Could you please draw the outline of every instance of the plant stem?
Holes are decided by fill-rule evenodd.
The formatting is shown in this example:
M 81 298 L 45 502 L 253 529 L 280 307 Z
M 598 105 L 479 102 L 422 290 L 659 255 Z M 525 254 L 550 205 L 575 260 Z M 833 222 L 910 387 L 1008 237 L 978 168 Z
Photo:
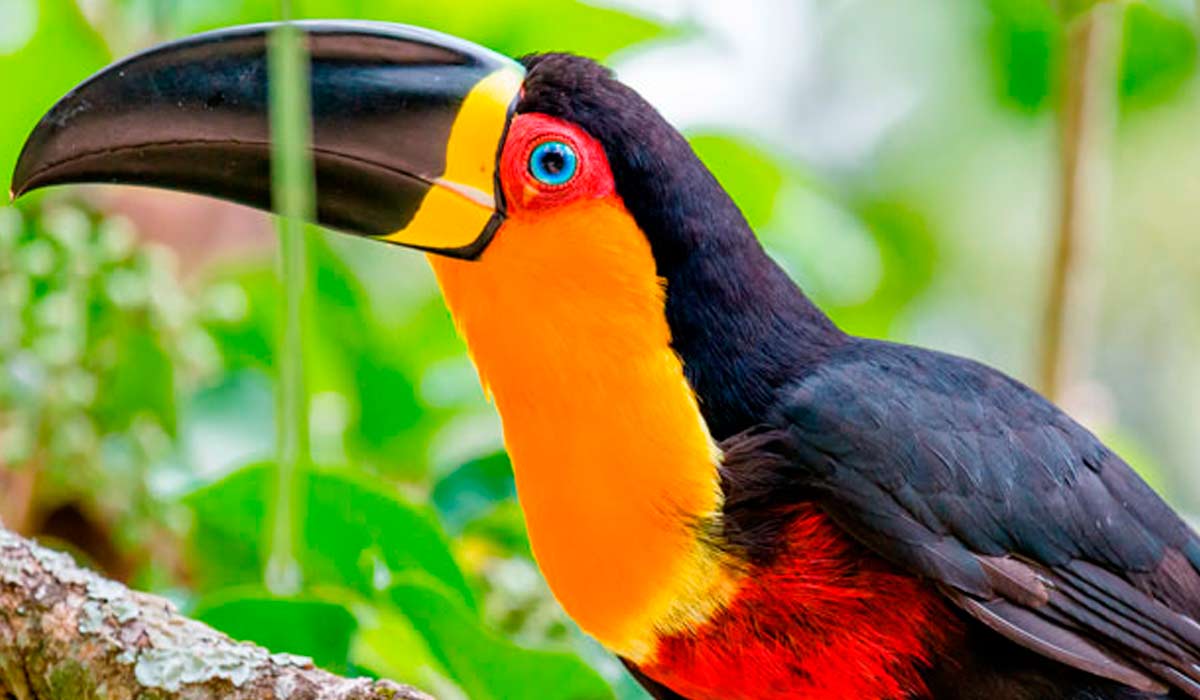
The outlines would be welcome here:
M 280 276 L 283 289 L 280 340 L 276 354 L 280 374 L 277 401 L 277 479 L 274 492 L 270 555 L 265 574 L 267 586 L 277 593 L 293 592 L 301 585 L 297 562 L 297 535 L 302 518 L 303 472 L 310 458 L 310 448 L 304 324 L 306 307 L 307 255 L 307 227 L 304 222 L 313 212 L 314 182 L 310 152 L 311 132 L 308 61 L 301 31 L 292 25 L 284 25 L 273 32 L 269 49 L 273 198 L 280 236 Z M 288 19 L 290 9 L 286 0 L 280 2 L 281 17 Z
M 1102 2 L 1073 20 L 1068 28 L 1067 53 L 1061 80 L 1063 94 L 1059 119 L 1060 157 L 1060 203 L 1056 242 L 1045 311 L 1039 371 L 1041 391 L 1052 400 L 1060 400 L 1089 373 L 1099 281 L 1094 252 L 1103 232 L 1110 181 L 1109 144 L 1115 117 L 1115 81 L 1120 5 Z

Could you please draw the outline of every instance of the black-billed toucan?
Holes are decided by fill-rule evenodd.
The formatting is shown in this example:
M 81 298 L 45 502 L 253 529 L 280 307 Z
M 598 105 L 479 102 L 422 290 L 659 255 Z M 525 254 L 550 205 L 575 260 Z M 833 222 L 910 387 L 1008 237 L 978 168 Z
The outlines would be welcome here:
M 1046 399 L 997 371 L 955 356 L 851 336 L 838 329 L 764 252 L 737 207 L 683 139 L 651 106 L 595 62 L 567 54 L 540 54 L 514 62 L 464 41 L 402 25 L 326 21 L 301 24 L 309 52 L 319 221 L 336 229 L 425 250 L 480 376 L 500 415 L 535 556 L 555 596 L 582 627 L 620 657 L 657 698 L 721 699 L 1050 698 L 1200 697 L 1200 539 L 1118 456 Z M 35 128 L 13 176 L 15 193 L 70 181 L 132 183 L 185 190 L 270 208 L 266 46 L 271 24 L 221 30 L 161 46 L 107 68 L 66 96 Z

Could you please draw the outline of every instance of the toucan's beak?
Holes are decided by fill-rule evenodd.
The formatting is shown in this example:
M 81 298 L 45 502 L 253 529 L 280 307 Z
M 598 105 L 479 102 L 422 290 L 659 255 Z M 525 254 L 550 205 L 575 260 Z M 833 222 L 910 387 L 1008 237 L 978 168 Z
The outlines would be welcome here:
M 477 258 L 503 219 L 504 205 L 496 177 L 497 158 L 523 77 L 521 65 L 473 44 L 423 29 L 385 23 L 321 21 L 296 23 L 306 36 L 311 63 L 314 162 L 316 173 L 318 222 L 340 230 L 456 257 Z M 267 46 L 272 24 L 230 28 L 169 43 L 110 66 L 69 93 L 39 123 L 25 145 L 13 176 L 13 196 L 48 185 L 91 182 L 150 185 L 214 196 L 265 209 L 271 208 Z

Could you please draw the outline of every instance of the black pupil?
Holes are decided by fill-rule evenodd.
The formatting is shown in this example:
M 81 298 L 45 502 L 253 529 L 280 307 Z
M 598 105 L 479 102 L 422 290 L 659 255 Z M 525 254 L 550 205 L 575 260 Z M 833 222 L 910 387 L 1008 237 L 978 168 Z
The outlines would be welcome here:
M 564 154 L 558 149 L 548 149 L 541 155 L 541 165 L 545 172 L 551 175 L 558 175 L 566 168 L 566 160 Z

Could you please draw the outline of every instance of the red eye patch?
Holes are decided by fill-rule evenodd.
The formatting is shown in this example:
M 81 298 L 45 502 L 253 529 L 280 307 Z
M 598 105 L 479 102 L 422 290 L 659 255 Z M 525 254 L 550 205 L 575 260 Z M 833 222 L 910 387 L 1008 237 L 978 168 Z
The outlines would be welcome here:
M 586 198 L 602 198 L 614 193 L 613 177 L 603 148 L 596 140 L 577 127 L 565 121 L 539 113 L 517 115 L 510 125 L 500 162 L 501 178 L 507 205 L 510 211 L 551 207 Z M 575 154 L 574 173 L 570 178 L 558 184 L 549 183 L 535 176 L 535 171 L 544 178 L 543 163 L 534 163 L 531 168 L 531 158 L 537 152 L 539 157 L 548 149 L 538 147 L 556 142 L 564 146 Z

